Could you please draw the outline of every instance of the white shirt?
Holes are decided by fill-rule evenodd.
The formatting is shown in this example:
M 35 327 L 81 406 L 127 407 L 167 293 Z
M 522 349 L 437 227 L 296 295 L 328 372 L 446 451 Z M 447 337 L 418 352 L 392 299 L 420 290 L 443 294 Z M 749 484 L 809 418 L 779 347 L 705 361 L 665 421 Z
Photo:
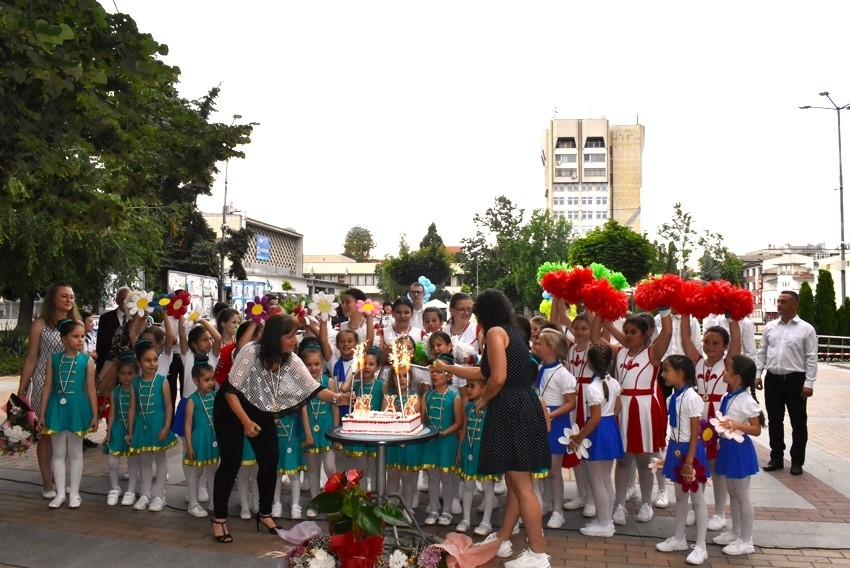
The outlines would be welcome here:
M 806 376 L 804 388 L 812 388 L 817 375 L 817 336 L 813 327 L 798 316 L 785 323 L 782 319 L 772 320 L 765 327 L 756 358 L 757 376 L 761 376 L 763 369 L 775 374 L 783 375 L 794 372 L 804 372 Z
M 671 318 L 672 324 L 672 334 L 668 348 L 663 358 L 673 355 L 685 355 L 681 338 L 681 324 L 682 316 L 679 314 L 672 314 Z M 702 336 L 698 320 L 694 316 L 689 316 L 691 335 L 691 340 L 698 349 L 701 344 Z M 655 315 L 655 320 L 656 324 L 653 339 L 660 333 L 661 327 L 661 319 L 659 315 Z
M 754 360 L 756 359 L 756 348 L 754 332 L 754 323 L 750 318 L 746 317 L 739 321 L 742 345 L 741 348 L 741 353 Z M 709 327 L 716 326 L 722 327 L 729 332 L 729 324 L 724 314 L 712 314 L 703 320 L 703 335 Z
M 564 394 L 576 393 L 577 387 L 577 382 L 575 378 L 561 363 L 551 368 L 544 370 L 538 389 L 538 396 L 543 399 L 544 403 L 548 406 L 560 406 L 564 404 Z
M 589 407 L 595 405 L 602 405 L 601 416 L 603 417 L 615 415 L 615 405 L 621 391 L 621 386 L 617 381 L 610 378 L 606 379 L 609 393 L 607 400 L 605 396 L 602 384 L 602 379 L 598 376 L 593 379 L 591 383 L 585 386 L 584 391 L 584 398 L 587 409 L 586 415 L 589 419 L 590 414 Z
M 737 422 L 748 423 L 751 418 L 760 416 L 761 409 L 758 403 L 752 396 L 749 391 L 745 390 L 732 398 L 728 404 L 725 415 Z M 724 398 L 729 398 L 733 393 L 727 393 Z
M 701 418 L 703 410 L 704 404 L 702 397 L 692 388 L 688 388 L 675 400 L 675 406 L 677 414 L 677 427 L 670 426 L 671 436 L 675 441 L 682 442 L 688 442 L 690 439 L 690 419 L 694 417 Z M 666 402 L 669 413 L 671 395 Z
M 424 328 L 423 316 L 424 308 L 424 304 L 420 309 L 413 308 L 410 320 L 410 326 L 417 328 Z

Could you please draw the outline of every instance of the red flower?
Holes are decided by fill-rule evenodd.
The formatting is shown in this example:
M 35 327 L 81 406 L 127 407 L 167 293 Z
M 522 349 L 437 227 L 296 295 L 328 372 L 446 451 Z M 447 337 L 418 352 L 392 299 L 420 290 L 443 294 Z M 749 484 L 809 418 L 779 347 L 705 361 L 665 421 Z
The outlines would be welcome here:
M 171 298 L 166 310 L 168 315 L 178 319 L 185 315 L 190 306 L 191 298 L 190 294 L 184 290 L 178 290 Z
M 364 470 L 349 469 L 345 473 L 345 477 L 347 481 L 346 489 L 349 489 L 353 487 L 358 484 L 364 473 Z
M 337 472 L 330 476 L 325 484 L 324 491 L 327 493 L 333 493 L 339 491 L 343 488 L 343 482 L 346 480 L 342 472 Z
M 694 459 L 687 478 L 682 471 L 686 466 L 683 456 L 682 464 L 673 468 L 674 475 L 676 475 L 675 482 L 680 484 L 684 492 L 698 492 L 700 484 L 704 484 L 707 480 L 706 467 L 701 464 L 697 458 Z

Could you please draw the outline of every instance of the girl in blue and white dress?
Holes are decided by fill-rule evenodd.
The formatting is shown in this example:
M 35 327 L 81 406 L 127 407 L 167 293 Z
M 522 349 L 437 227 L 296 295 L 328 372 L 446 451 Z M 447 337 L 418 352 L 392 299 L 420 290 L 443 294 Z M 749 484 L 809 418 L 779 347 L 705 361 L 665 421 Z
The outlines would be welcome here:
M 536 384 L 537 395 L 547 407 L 551 425 L 549 433 L 549 442 L 551 457 L 551 463 L 548 474 L 548 489 L 540 479 L 534 482 L 543 508 L 543 494 L 551 506 L 552 514 L 547 524 L 547 528 L 561 528 L 564 523 L 563 509 L 564 501 L 564 488 L 562 470 L 562 463 L 566 448 L 558 439 L 564 435 L 564 431 L 572 427 L 571 414 L 577 403 L 577 382 L 575 377 L 568 371 L 563 362 L 567 359 L 569 350 L 566 336 L 558 330 L 545 328 L 541 330 L 535 340 L 535 352 L 541 363 L 538 369 Z
M 727 545 L 721 550 L 727 555 L 739 555 L 753 553 L 752 528 L 754 520 L 754 512 L 749 490 L 751 477 L 759 471 L 756 453 L 751 436 L 759 436 L 765 423 L 764 416 L 755 397 L 756 364 L 746 356 L 738 355 L 727 360 L 724 379 L 731 389 L 720 402 L 720 413 L 729 418 L 722 426 L 741 432 L 744 438 L 741 442 L 720 437 L 718 454 L 715 469 L 717 476 L 725 478 L 729 495 L 732 514 L 732 527 L 714 538 L 715 544 Z
M 64 350 L 51 356 L 47 363 L 46 378 L 42 393 L 39 417 L 39 424 L 43 433 L 52 436 L 52 458 L 53 478 L 56 495 L 49 504 L 49 508 L 59 508 L 65 501 L 65 461 L 67 456 L 69 463 L 69 508 L 79 508 L 82 502 L 79 491 L 83 470 L 83 438 L 89 432 L 97 428 L 97 407 L 94 363 L 90 356 L 83 352 L 85 345 L 85 330 L 83 322 L 67 319 L 59 322 L 58 329 Z
M 142 483 L 142 493 L 134 505 L 134 510 L 162 511 L 165 506 L 165 486 L 167 479 L 167 461 L 166 450 L 177 444 L 177 440 L 171 429 L 173 412 L 169 385 L 166 378 L 157 374 L 159 353 L 151 341 L 141 340 L 135 344 L 134 351 L 141 370 L 141 375 L 133 380 L 133 394 L 136 404 L 131 408 L 129 426 L 131 433 L 131 453 L 139 455 Z M 157 471 L 155 487 L 153 483 L 154 463 Z
M 682 481 L 689 484 L 696 480 L 697 467 L 705 472 L 706 478 L 710 476 L 705 446 L 700 436 L 699 422 L 703 411 L 703 399 L 696 391 L 696 371 L 692 360 L 684 355 L 671 355 L 664 360 L 662 368 L 664 381 L 674 390 L 667 400 L 668 417 L 670 437 L 663 468 L 666 478 L 673 481 L 676 493 L 675 532 L 673 536 L 656 545 L 657 550 L 664 552 L 685 551 L 689 548 L 685 535 L 689 496 L 692 503 L 696 519 L 696 544 L 690 547 L 692 551 L 686 558 L 687 564 L 700 565 L 707 559 L 706 534 L 708 519 L 704 490 L 705 482 L 699 483 L 695 491 L 684 492 Z
M 108 470 L 111 488 L 107 496 L 107 504 L 111 506 L 116 505 L 121 494 L 119 479 L 119 461 L 122 456 L 127 458 L 129 477 L 128 487 L 121 500 L 123 506 L 134 505 L 136 498 L 136 489 L 140 478 L 139 457 L 130 453 L 129 413 L 135 403 L 131 381 L 137 376 L 139 371 L 135 357 L 130 351 L 117 356 L 116 363 L 118 385 L 112 390 L 105 440 L 102 446 L 103 452 L 107 454 Z
M 214 368 L 200 359 L 196 359 L 192 372 L 192 379 L 196 384 L 197 390 L 189 396 L 186 402 L 183 470 L 187 483 L 188 503 L 187 510 L 190 515 L 199 518 L 207 517 L 208 513 L 200 504 L 199 497 L 200 489 L 199 484 L 201 479 L 213 479 L 218 466 L 220 456 L 213 425 L 214 389 L 215 385 Z M 204 492 L 209 494 L 209 488 L 204 486 Z
M 588 536 L 610 537 L 614 535 L 613 511 L 615 496 L 615 492 L 611 477 L 614 460 L 622 458 L 624 451 L 622 439 L 616 418 L 620 411 L 620 396 L 621 388 L 619 383 L 607 374 L 613 355 L 610 346 L 600 343 L 593 343 L 586 347 L 585 352 L 587 369 L 592 373 L 592 380 L 584 386 L 584 400 L 587 406 L 586 419 L 578 435 L 571 440 L 571 448 L 574 452 L 585 438 L 591 441 L 585 465 L 587 470 L 590 494 L 585 496 L 594 503 L 597 518 L 580 529 L 581 533 Z

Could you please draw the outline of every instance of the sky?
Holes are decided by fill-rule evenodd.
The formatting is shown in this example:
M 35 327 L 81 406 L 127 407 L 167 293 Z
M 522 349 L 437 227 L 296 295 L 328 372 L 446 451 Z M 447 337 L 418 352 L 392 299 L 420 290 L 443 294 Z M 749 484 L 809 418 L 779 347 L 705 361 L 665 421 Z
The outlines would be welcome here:
M 244 158 L 229 161 L 228 200 L 250 217 L 304 234 L 304 254 L 341 254 L 347 230 L 357 225 L 369 228 L 377 245 L 373 257 L 397 254 L 401 236 L 415 249 L 432 221 L 448 246 L 475 234 L 474 218 L 503 194 L 527 212 L 545 207 L 540 143 L 550 118 L 607 118 L 611 124 L 642 124 L 645 128 L 641 228 L 651 239 L 679 201 L 692 216 L 695 230 L 721 233 L 732 252 L 743 253 L 772 245 L 821 243 L 837 248 L 840 238 L 837 111 L 799 109 L 801 105 L 832 106 L 819 92 L 828 90 L 839 107 L 850 102 L 850 76 L 845 38 L 850 2 L 636 2 L 632 1 L 556 2 L 450 1 L 416 2 L 342 1 L 102 0 L 107 10 L 128 13 L 142 30 L 170 48 L 164 61 L 181 69 L 180 94 L 187 99 L 199 99 L 215 86 L 221 87 L 215 120 L 229 124 L 236 113 L 241 123 L 258 122 Z M 211 196 L 198 199 L 202 212 L 222 212 L 225 164 L 220 173 Z

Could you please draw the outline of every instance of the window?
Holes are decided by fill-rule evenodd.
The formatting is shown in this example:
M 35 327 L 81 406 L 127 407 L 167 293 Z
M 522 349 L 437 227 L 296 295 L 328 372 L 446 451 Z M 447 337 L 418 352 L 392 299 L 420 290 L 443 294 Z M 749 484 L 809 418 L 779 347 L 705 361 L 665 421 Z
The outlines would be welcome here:
M 576 148 L 575 138 L 571 137 L 558 137 L 555 148 Z
M 599 205 L 607 205 L 608 201 L 608 199 L 607 195 L 605 196 L 596 196 L 596 204 Z
M 573 220 L 578 219 L 579 212 L 575 211 L 569 211 L 567 212 L 566 213 L 567 219 Z
M 606 219 L 608 218 L 608 214 L 607 211 L 597 211 L 596 214 L 596 219 Z
M 598 162 L 605 163 L 605 154 L 584 154 L 584 163 L 594 162 Z
M 600 137 L 587 137 L 585 144 L 585 148 L 605 148 L 604 138 Z
M 590 177 L 594 176 L 599 177 L 605 177 L 605 168 L 584 168 L 584 175 Z
M 565 184 L 554 184 L 553 187 L 553 193 L 560 193 L 565 191 Z
M 556 166 L 564 164 L 575 163 L 577 162 L 577 154 L 556 154 L 555 158 L 555 162 Z
M 579 203 L 579 197 L 577 196 L 568 196 L 566 200 L 566 204 L 569 205 L 578 205 Z
M 560 197 L 553 197 L 553 206 L 563 206 L 565 202 L 565 198 L 562 196 L 558 196 Z
M 592 205 L 593 203 L 593 197 L 591 196 L 582 196 L 581 201 L 582 205 Z
M 593 212 L 591 211 L 582 211 L 581 214 L 581 218 L 584 219 L 592 219 L 593 217 Z
M 552 214 L 554 219 L 558 219 L 564 217 L 564 212 L 562 211 L 553 211 Z
M 579 184 L 566 184 L 567 191 L 570 192 L 577 192 L 579 189 Z
M 606 192 L 607 194 L 608 188 L 607 184 L 603 184 L 599 183 L 601 184 L 594 184 L 596 187 L 596 191 L 599 192 Z
M 575 179 L 577 176 L 577 169 L 573 168 L 555 168 L 555 177 L 566 177 Z

